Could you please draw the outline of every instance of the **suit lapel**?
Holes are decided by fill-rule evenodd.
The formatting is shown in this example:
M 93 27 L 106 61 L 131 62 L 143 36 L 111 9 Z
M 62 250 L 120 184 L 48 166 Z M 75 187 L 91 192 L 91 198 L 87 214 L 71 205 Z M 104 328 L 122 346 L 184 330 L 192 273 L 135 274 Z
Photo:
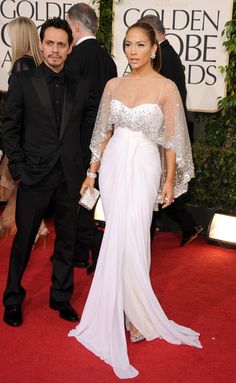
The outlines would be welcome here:
M 32 79 L 33 85 L 35 89 L 41 103 L 44 108 L 48 114 L 57 132 L 57 128 L 55 118 L 52 106 L 49 92 L 46 80 L 45 80 L 42 69 L 39 65 L 36 69 L 36 75 Z M 64 134 L 71 115 L 72 110 L 75 96 L 76 86 L 77 82 L 72 78 L 66 75 L 65 82 L 65 88 L 63 108 L 61 124 L 60 131 L 60 140 Z
M 54 123 L 56 129 L 56 124 L 52 106 L 49 92 L 47 84 L 42 71 L 41 67 L 40 66 L 36 68 L 36 76 L 32 78 L 33 85 L 35 89 L 41 103 L 43 107 L 49 115 L 50 116 L 50 120 Z

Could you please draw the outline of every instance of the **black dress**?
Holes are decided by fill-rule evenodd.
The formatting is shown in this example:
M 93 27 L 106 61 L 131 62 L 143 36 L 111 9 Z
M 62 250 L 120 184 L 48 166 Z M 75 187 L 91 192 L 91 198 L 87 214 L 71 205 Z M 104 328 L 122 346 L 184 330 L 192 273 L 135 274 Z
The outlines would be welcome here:
M 12 73 L 28 70 L 33 69 L 36 67 L 36 64 L 32 56 L 26 55 L 23 56 L 16 60 L 14 64 L 12 69 Z

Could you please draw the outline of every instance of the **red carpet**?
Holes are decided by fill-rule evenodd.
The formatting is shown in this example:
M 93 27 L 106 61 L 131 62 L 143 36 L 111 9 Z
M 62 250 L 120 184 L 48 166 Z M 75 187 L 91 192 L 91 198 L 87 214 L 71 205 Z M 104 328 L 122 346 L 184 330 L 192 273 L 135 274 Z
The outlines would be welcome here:
M 184 248 L 179 247 L 180 234 L 176 233 L 160 233 L 156 234 L 153 245 L 151 274 L 153 286 L 163 307 L 170 318 L 201 333 L 202 350 L 196 349 L 186 346 L 174 346 L 160 340 L 135 344 L 128 343 L 130 361 L 140 372 L 139 376 L 132 381 L 139 383 L 232 383 L 236 382 L 236 252 L 207 244 L 203 238 L 199 238 Z M 53 239 L 53 230 L 50 224 L 50 236 L 45 250 L 41 244 L 33 251 L 23 283 L 27 290 L 27 296 L 23 306 L 24 324 L 18 328 L 11 328 L 1 321 L 3 310 L 0 306 L 0 331 L 1 335 L 0 352 L 0 383 L 110 383 L 120 381 L 114 375 L 111 368 L 88 351 L 72 338 L 67 338 L 67 333 L 74 325 L 60 319 L 57 312 L 50 310 L 48 306 L 51 265 L 48 257 L 52 254 Z M 87 276 L 85 270 L 75 269 L 75 289 L 72 302 L 78 312 L 82 311 L 92 278 Z M 11 239 L 0 239 L 1 254 L 0 259 L 0 292 L 2 296 L 6 278 Z

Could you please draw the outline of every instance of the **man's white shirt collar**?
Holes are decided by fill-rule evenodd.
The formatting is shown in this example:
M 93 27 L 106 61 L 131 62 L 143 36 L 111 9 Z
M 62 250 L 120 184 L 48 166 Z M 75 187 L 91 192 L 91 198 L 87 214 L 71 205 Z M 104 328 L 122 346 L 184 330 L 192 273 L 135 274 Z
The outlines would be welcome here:
M 96 37 L 94 36 L 85 36 L 81 38 L 77 41 L 76 45 L 78 45 L 84 41 L 90 39 L 96 39 Z

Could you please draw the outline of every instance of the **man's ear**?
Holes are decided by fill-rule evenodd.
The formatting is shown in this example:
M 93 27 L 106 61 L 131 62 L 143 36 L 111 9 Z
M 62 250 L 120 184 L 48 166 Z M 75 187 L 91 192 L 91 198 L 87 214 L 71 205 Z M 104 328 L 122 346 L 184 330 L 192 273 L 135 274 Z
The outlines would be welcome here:
M 43 51 L 41 39 L 39 42 L 39 48 L 41 52 Z
M 75 22 L 74 26 L 76 34 L 77 33 L 78 33 L 80 29 L 80 25 L 79 22 Z

